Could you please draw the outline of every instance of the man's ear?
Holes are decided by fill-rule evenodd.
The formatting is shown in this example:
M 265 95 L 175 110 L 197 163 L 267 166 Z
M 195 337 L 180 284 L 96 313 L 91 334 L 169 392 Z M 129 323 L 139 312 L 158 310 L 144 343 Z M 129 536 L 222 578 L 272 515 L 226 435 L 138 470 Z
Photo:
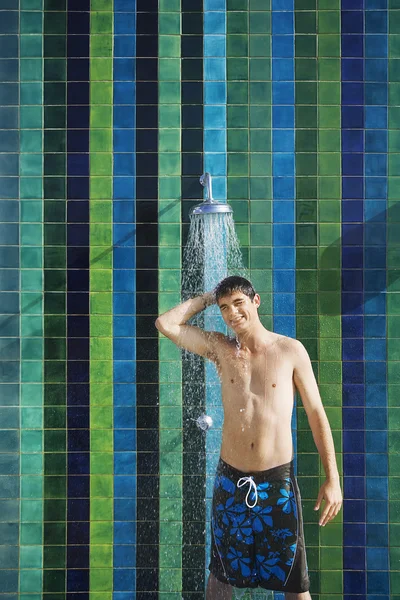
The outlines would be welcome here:
M 258 307 L 259 307 L 261 303 L 261 299 L 259 294 L 256 293 L 254 297 L 253 301 L 258 309 Z

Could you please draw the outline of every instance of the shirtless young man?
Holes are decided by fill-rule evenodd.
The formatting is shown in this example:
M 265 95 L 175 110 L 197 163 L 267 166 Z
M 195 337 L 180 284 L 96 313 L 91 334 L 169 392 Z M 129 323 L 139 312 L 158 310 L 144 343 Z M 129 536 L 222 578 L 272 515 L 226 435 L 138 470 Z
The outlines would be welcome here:
M 179 346 L 214 361 L 221 378 L 224 419 L 220 457 L 214 489 L 212 516 L 212 540 L 210 572 L 207 588 L 207 600 L 229 600 L 232 596 L 232 587 L 260 587 L 285 592 L 286 600 L 310 600 L 309 583 L 304 543 L 300 496 L 293 470 L 293 454 L 291 422 L 295 389 L 299 392 L 327 478 L 320 489 L 315 506 L 316 511 L 325 503 L 318 523 L 323 527 L 340 511 L 342 497 L 331 430 L 321 400 L 308 353 L 300 341 L 266 330 L 257 316 L 260 298 L 249 281 L 235 276 L 224 279 L 213 291 L 184 302 L 160 316 L 156 322 L 157 328 Z M 217 332 L 206 331 L 186 323 L 189 319 L 213 303 L 217 303 L 226 324 L 236 334 L 234 339 Z

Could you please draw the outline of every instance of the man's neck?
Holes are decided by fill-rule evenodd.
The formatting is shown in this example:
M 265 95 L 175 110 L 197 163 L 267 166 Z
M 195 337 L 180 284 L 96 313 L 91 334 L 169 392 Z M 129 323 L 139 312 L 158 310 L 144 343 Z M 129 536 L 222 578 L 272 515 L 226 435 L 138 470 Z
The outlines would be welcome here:
M 268 330 L 259 322 L 252 330 L 237 336 L 241 349 L 251 351 L 249 352 L 255 353 L 265 349 L 266 345 L 272 341 L 273 333 Z

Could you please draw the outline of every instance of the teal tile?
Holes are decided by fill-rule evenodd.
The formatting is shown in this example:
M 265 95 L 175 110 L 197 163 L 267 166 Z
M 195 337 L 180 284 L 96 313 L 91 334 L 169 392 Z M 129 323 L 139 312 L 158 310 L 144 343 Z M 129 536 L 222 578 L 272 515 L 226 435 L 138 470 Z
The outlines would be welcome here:
M 38 223 L 42 222 L 43 218 L 42 209 L 42 202 L 38 200 L 23 200 L 20 204 L 21 221 L 24 222 Z
M 40 407 L 21 407 L 21 427 L 24 429 L 43 429 L 43 409 Z M 22 368 L 26 363 L 22 363 Z M 43 367 L 39 362 L 41 368 Z
M 42 81 L 43 77 L 43 66 L 41 58 L 29 58 L 20 60 L 20 81 Z
M 20 176 L 20 199 L 41 199 L 43 196 L 43 188 L 42 177 L 38 176 L 34 177 L 30 177 Z
M 26 12 L 23 10 L 21 10 L 20 15 L 20 34 L 38 34 L 42 33 L 43 29 L 43 12 Z
M 21 546 L 20 549 L 20 564 L 19 562 L 20 569 L 35 569 L 33 568 L 41 569 L 43 566 L 43 548 L 40 546 Z
M 43 571 L 40 569 L 21 569 L 19 574 L 20 582 L 19 587 L 19 591 L 21 595 L 21 600 L 34 595 L 41 594 L 42 590 L 42 585 Z
M 23 176 L 36 176 L 40 177 L 43 172 L 43 159 L 41 154 L 20 154 L 20 174 Z
M 256 10 L 258 11 L 254 13 L 250 13 L 250 34 L 269 34 L 271 31 L 271 13 L 265 10 L 265 2 L 264 4 L 264 9 L 261 13 L 261 9 L 258 10 L 251 7 L 251 11 Z
M 29 500 L 25 499 L 23 503 L 21 503 L 21 521 L 25 523 L 28 522 L 41 521 L 43 517 L 43 504 L 42 500 Z M 36 431 L 32 433 L 37 433 Z
M 43 146 L 43 135 L 41 130 L 29 130 L 31 131 L 20 130 L 20 148 L 21 152 L 26 153 L 38 153 L 42 152 Z
M 20 227 L 20 243 L 25 246 L 29 245 L 34 246 L 42 245 L 43 241 L 43 225 L 40 223 L 22 223 Z
M 244 34 L 248 32 L 248 12 L 227 12 L 227 34 Z
M 268 223 L 272 222 L 272 201 L 252 201 L 250 204 L 250 208 L 251 222 L 256 223 Z
M 262 200 L 271 198 L 271 179 L 267 177 L 252 177 L 250 180 L 250 198 L 253 200 Z
M 248 82 L 236 81 L 228 81 L 227 89 L 228 91 L 228 104 L 248 104 L 249 97 L 248 86 Z
M 271 152 L 271 129 L 250 129 L 250 152 Z
M 43 8 L 43 0 L 20 0 L 20 9 L 23 10 L 42 10 Z
M 271 106 L 250 106 L 250 128 L 264 128 L 271 127 Z
M 250 10 L 253 11 L 264 11 L 268 10 L 268 12 L 271 8 L 271 4 L 270 0 L 250 0 Z
M 42 35 L 20 35 L 20 58 L 28 58 L 41 57 L 43 54 L 42 39 Z
M 43 87 L 41 82 L 34 82 L 30 83 L 20 83 L 20 105 L 41 105 L 43 102 Z
M 227 81 L 233 81 L 235 80 L 240 81 L 247 81 L 249 72 L 248 67 L 248 58 L 227 58 Z
M 43 475 L 43 455 L 37 453 L 33 454 L 23 453 L 21 456 L 21 475 Z
M 252 57 L 269 57 L 271 54 L 271 43 L 270 38 L 264 35 L 251 35 L 250 38 L 250 48 L 249 55 Z
M 43 340 L 39 337 L 35 338 L 21 338 L 21 359 L 26 360 L 43 359 Z
M 21 523 L 20 530 L 20 544 L 33 545 L 39 545 L 43 543 L 43 525 L 41 522 L 37 523 L 34 522 L 30 523 Z
M 248 137 L 248 129 L 228 129 L 227 144 L 228 152 L 246 152 L 249 150 L 248 145 L 249 138 Z
M 180 14 L 175 14 L 171 13 L 163 13 L 159 20 L 159 34 L 175 34 L 180 31 Z
M 21 384 L 21 406 L 40 406 L 43 402 L 43 384 Z M 37 340 L 42 343 L 41 339 Z M 24 341 L 22 337 L 22 342 Z
M 30 430 L 21 430 L 21 452 L 43 452 L 43 432 L 39 430 L 38 431 Z
M 266 176 L 264 175 L 272 176 L 272 157 L 271 153 L 263 153 L 259 152 L 257 153 L 251 153 L 250 158 L 250 174 L 252 177 L 257 176 Z M 264 197 L 270 198 L 270 193 L 266 196 L 262 196 Z
M 249 62 L 250 66 L 249 77 L 251 81 L 271 81 L 271 62 L 269 58 L 250 58 Z
M 242 106 L 228 105 L 227 110 L 227 123 L 228 129 L 233 127 L 237 127 L 248 128 L 248 106 Z
M 42 125 L 42 106 L 21 106 L 20 111 L 20 125 L 21 129 L 41 129 Z M 28 133 L 24 134 L 28 136 Z
M 32 476 L 26 475 L 26 476 L 21 477 L 21 499 L 28 498 L 43 498 L 43 478 L 34 475 Z
M 24 361 L 21 365 L 21 381 L 25 383 L 25 382 L 30 383 L 39 383 L 43 381 L 43 366 L 42 362 L 38 361 Z
M 265 224 L 250 224 L 250 242 L 251 246 L 267 246 L 271 245 L 272 241 L 272 228 L 271 224 L 263 223 Z
M 248 35 L 234 34 L 236 35 L 227 35 L 227 57 L 247 57 L 249 53 L 248 42 Z
M 271 104 L 271 82 L 250 82 L 249 87 L 249 94 L 250 104 Z

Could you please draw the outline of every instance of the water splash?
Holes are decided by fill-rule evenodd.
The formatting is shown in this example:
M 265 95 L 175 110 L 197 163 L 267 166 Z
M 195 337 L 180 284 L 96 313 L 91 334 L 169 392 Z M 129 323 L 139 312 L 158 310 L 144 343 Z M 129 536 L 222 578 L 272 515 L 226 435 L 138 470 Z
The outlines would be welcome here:
M 182 293 L 183 299 L 202 294 L 207 290 L 211 290 L 225 277 L 229 275 L 240 275 L 246 277 L 247 273 L 243 265 L 242 255 L 239 242 L 236 233 L 232 214 L 225 214 L 217 213 L 206 215 L 192 215 L 188 237 L 184 252 L 183 261 Z

